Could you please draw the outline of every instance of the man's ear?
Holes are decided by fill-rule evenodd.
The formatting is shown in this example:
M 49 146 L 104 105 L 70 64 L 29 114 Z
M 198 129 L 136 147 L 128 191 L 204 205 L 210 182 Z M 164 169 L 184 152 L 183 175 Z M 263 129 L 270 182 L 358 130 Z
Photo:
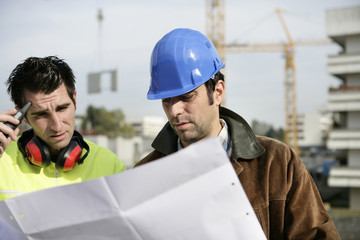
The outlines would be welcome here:
M 76 102 L 77 104 L 76 99 L 77 92 L 75 89 L 73 96 L 75 108 L 75 110 L 77 106 Z
M 224 81 L 220 80 L 218 80 L 215 86 L 214 93 L 214 102 L 216 106 L 219 106 L 222 102 L 224 100 L 225 94 L 225 85 Z

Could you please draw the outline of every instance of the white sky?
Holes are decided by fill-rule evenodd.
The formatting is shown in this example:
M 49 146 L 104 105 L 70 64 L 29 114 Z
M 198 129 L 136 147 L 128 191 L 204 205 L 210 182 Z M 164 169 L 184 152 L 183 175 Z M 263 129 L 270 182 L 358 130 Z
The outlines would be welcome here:
M 149 61 L 152 50 L 157 41 L 165 34 L 175 28 L 182 27 L 195 29 L 205 33 L 205 0 L 180 0 L 164 1 L 130 0 L 126 1 L 108 0 L 79 0 L 75 1 L 65 0 L 14 0 L 10 1 L 2 0 L 0 4 L 0 80 L 0 112 L 13 108 L 4 83 L 15 66 L 30 56 L 44 57 L 50 55 L 56 55 L 66 60 L 76 75 L 78 95 L 78 114 L 84 114 L 88 105 L 103 106 L 109 110 L 117 108 L 123 110 L 127 118 L 140 117 L 146 115 L 164 116 L 160 100 L 147 100 L 146 95 L 150 81 Z M 286 42 L 285 33 L 277 17 L 274 13 L 275 8 L 285 9 L 284 17 L 294 40 L 314 40 L 326 38 L 325 19 L 326 9 L 339 8 L 360 5 L 360 0 L 303 0 L 299 1 L 273 0 L 256 0 L 252 1 L 238 0 L 227 0 L 225 13 L 226 21 L 226 42 L 255 43 Z M 238 113 L 250 122 L 255 119 L 272 124 L 276 127 L 284 126 L 284 61 L 282 53 L 254 53 L 242 54 L 238 53 L 226 55 L 227 107 Z M 323 46 L 297 47 L 296 52 L 297 107 L 299 113 L 312 112 L 326 104 L 328 87 L 338 85 L 340 81 L 326 73 L 327 56 L 336 54 L 340 51 L 338 46 Z M 95 70 L 117 68 L 119 72 L 118 92 L 106 90 L 99 94 L 87 95 L 87 74 Z M 104 18 L 100 31 L 96 15 L 99 8 L 103 11 Z M 104 82 L 102 87 L 109 87 L 108 83 Z

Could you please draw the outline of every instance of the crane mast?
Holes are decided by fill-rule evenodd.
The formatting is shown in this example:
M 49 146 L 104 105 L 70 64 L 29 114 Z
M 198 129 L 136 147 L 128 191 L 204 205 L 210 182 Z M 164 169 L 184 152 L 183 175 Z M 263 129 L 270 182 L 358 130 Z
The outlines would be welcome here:
M 225 9 L 225 0 L 206 0 L 206 35 L 213 43 L 218 52 L 220 59 L 225 63 L 226 59 L 226 55 L 225 32 L 225 19 L 224 15 Z M 222 105 L 226 105 L 226 98 L 225 95 L 222 101 Z M 223 68 L 222 73 L 226 75 Z
M 285 87 L 285 127 L 284 138 L 285 142 L 289 144 L 293 148 L 296 153 L 299 153 L 298 144 L 297 114 L 296 91 L 296 80 L 294 56 L 295 54 L 295 44 L 291 36 L 282 14 L 282 9 L 276 9 L 276 12 L 285 31 L 288 41 L 284 48 L 286 62 L 285 65 L 285 79 L 284 83 Z
M 224 16 L 225 4 L 225 0 L 206 0 L 206 34 L 213 43 L 217 50 L 221 59 L 225 61 L 226 48 L 225 41 L 225 20 Z

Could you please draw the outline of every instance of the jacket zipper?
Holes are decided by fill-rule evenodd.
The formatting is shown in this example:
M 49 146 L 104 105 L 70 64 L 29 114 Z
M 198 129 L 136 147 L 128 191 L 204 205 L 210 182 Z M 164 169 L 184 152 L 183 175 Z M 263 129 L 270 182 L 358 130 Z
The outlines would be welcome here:
M 57 168 L 55 168 L 55 176 L 56 182 L 56 186 L 58 186 L 58 180 L 59 172 Z

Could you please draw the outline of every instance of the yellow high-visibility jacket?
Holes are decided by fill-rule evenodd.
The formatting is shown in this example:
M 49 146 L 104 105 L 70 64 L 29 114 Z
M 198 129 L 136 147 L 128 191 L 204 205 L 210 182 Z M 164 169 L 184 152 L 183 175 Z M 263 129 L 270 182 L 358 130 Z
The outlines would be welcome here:
M 88 155 L 84 160 L 83 164 L 76 165 L 72 170 L 68 171 L 57 170 L 53 161 L 48 167 L 39 167 L 31 164 L 22 154 L 17 145 L 17 141 L 11 142 L 0 159 L 0 201 L 26 193 L 46 188 L 82 182 L 88 180 L 110 175 L 126 170 L 125 166 L 117 157 L 113 152 L 88 140 L 84 139 L 89 146 L 90 150 Z

